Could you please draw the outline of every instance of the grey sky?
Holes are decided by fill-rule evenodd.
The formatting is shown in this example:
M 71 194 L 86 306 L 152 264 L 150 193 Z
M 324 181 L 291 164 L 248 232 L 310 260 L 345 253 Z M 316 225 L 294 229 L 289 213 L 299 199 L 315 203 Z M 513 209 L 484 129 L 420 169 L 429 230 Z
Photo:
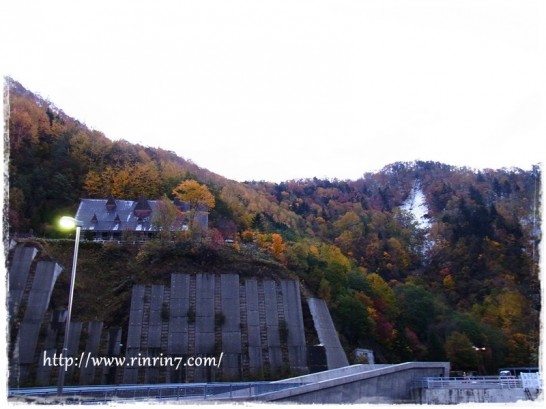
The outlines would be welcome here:
M 536 143 L 545 135 L 545 3 L 538 0 L 457 0 L 215 1 L 3 1 L 1 15 L 2 71 L 53 102 L 67 113 L 112 138 L 161 147 L 234 180 L 282 180 L 307 177 L 356 178 L 395 161 L 432 160 L 469 167 L 521 167 L 525 169 L 543 160 Z

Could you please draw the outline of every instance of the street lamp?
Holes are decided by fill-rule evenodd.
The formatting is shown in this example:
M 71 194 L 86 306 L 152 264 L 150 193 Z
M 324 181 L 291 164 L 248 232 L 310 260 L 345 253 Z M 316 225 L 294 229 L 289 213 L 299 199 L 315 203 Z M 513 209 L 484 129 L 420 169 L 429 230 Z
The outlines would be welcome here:
M 477 352 L 478 356 L 478 361 L 479 361 L 478 365 L 479 367 L 479 371 L 480 371 L 485 374 L 486 373 L 485 364 L 485 360 L 483 354 L 486 350 L 486 347 L 480 347 L 473 345 L 472 348 Z
M 62 351 L 61 352 L 61 357 L 64 357 L 60 361 L 57 392 L 58 396 L 62 396 L 64 384 L 66 368 L 63 366 L 63 362 L 65 362 L 68 355 L 69 331 L 70 331 L 71 315 L 75 279 L 80 235 L 82 224 L 82 222 L 74 218 L 66 216 L 60 218 L 60 226 L 64 229 L 76 229 L 75 242 L 72 267 L 70 287 L 67 316 L 65 326 L 65 331 Z

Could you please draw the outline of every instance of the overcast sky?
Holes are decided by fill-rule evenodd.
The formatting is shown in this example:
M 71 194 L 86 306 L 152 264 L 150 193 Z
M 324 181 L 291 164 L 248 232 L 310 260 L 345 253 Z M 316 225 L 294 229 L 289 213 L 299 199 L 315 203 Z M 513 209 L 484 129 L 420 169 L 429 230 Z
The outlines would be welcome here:
M 152 1 L 2 1 L 0 28 L 2 72 L 54 103 L 72 116 L 109 137 L 171 150 L 205 168 L 235 180 L 282 180 L 312 177 L 354 179 L 396 161 L 431 160 L 476 168 L 518 167 L 527 169 L 543 160 L 544 154 L 536 145 L 546 135 L 545 62 L 546 1 L 537 0 L 394 0 Z

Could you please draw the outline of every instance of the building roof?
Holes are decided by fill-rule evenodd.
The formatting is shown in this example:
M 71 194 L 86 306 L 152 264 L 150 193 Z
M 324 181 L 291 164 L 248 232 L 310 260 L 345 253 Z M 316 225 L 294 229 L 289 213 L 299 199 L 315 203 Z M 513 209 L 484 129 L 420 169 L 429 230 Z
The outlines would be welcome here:
M 110 198 L 108 199 L 81 199 L 75 218 L 82 222 L 82 229 L 96 231 L 122 231 L 127 230 L 149 232 L 157 232 L 158 228 L 152 224 L 153 215 L 157 208 L 160 201 L 156 200 L 147 200 L 142 198 L 137 201 L 127 200 L 117 200 Z M 184 222 L 184 218 L 182 216 L 173 227 L 173 230 L 184 230 L 187 228 Z M 180 202 L 176 204 L 180 211 L 186 211 L 190 207 L 185 203 Z

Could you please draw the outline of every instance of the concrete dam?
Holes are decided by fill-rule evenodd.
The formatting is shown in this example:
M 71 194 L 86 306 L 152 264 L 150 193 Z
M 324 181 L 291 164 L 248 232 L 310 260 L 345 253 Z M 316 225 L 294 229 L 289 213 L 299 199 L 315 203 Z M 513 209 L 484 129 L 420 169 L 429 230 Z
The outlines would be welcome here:
M 85 322 L 71 321 L 68 354 L 77 363 L 69 367 L 66 376 L 66 385 L 211 382 L 275 379 L 311 373 L 309 362 L 319 340 L 324 370 L 348 366 L 348 360 L 340 343 L 326 304 L 321 299 L 301 297 L 299 282 L 290 279 L 253 277 L 244 277 L 234 274 L 201 273 L 191 274 L 172 273 L 169 285 L 136 284 L 132 287 L 129 321 L 107 329 L 101 321 Z M 52 291 L 63 268 L 29 243 L 11 242 L 8 260 L 9 284 L 8 301 L 10 338 L 9 349 L 9 387 L 52 385 L 57 381 L 58 366 L 52 364 L 62 349 L 66 310 L 52 310 L 50 303 Z M 221 358 L 221 366 L 207 366 L 161 365 L 167 358 L 188 359 L 192 357 Z M 131 359 L 139 365 L 89 365 L 89 357 L 124 357 L 127 363 Z M 153 362 L 143 358 L 164 359 Z M 87 365 L 80 365 L 85 358 Z

